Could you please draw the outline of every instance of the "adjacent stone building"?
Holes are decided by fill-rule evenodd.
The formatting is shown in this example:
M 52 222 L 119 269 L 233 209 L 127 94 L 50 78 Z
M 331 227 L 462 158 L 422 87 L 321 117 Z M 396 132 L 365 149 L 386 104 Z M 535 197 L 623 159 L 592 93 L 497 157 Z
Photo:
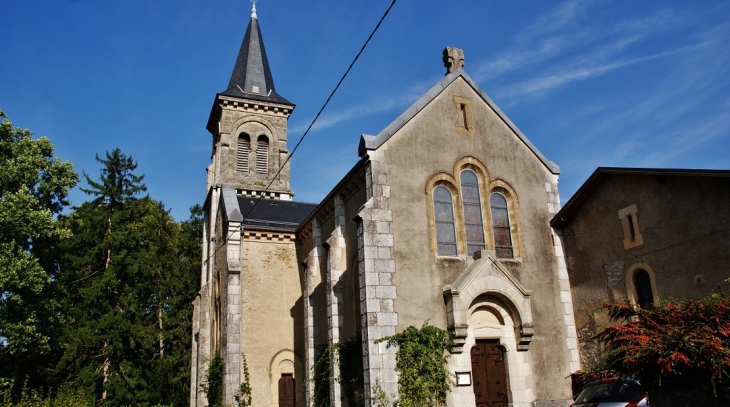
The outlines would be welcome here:
M 286 125 L 294 105 L 276 93 L 254 10 L 227 91 L 217 94 L 207 127 L 213 137 L 212 162 L 209 166 L 200 296 L 195 300 L 191 406 L 207 405 L 202 389 L 209 360 L 218 351 L 224 360 L 224 403 L 232 405 L 242 379 L 242 355 L 247 359 L 254 406 L 306 406 L 325 388 L 332 406 L 370 406 L 380 389 L 392 401 L 398 398 L 395 350 L 376 340 L 426 322 L 450 331 L 456 343 L 449 356 L 448 369 L 459 378 L 446 400 L 449 406 L 565 406 L 570 403 L 570 373 L 580 368 L 569 281 L 561 242 L 548 223 L 559 209 L 557 165 L 545 158 L 464 71 L 464 54 L 458 49 L 443 50 L 447 75 L 376 136 L 361 135 L 358 162 L 317 206 L 291 200 Z M 340 372 L 338 362 L 329 366 L 333 379 L 323 384 L 312 380 L 323 350 L 337 343 L 355 343 L 354 359 L 358 368 Z
M 675 169 L 598 168 L 552 220 L 551 224 L 563 237 L 577 323 L 582 362 L 585 367 L 598 367 L 599 344 L 589 339 L 610 322 L 600 307 L 606 303 L 626 302 L 643 307 L 652 307 L 662 298 L 682 299 L 703 297 L 722 288 L 726 292 L 730 288 L 724 281 L 730 274 L 730 171 Z

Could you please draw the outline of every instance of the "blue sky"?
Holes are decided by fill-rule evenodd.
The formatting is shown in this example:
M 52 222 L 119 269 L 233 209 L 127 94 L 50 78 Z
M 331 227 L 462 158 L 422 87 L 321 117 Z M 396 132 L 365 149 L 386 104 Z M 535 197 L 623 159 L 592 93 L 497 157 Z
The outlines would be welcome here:
M 704 168 L 730 169 L 730 3 L 713 1 L 585 1 L 399 0 L 337 95 L 292 160 L 292 185 L 298 201 L 319 202 L 356 161 L 360 133 L 377 134 L 444 75 L 440 53 L 446 45 L 465 49 L 466 71 L 543 153 L 561 167 L 560 192 L 564 203 L 597 166 Z M 0 0 L 0 105 L 14 124 L 50 138 L 58 156 L 96 178 L 100 169 L 93 156 L 118 147 L 137 161 L 151 196 L 165 203 L 177 219 L 187 218 L 188 207 L 205 199 L 205 168 L 210 161 L 211 137 L 204 128 L 216 93 L 225 90 L 249 19 L 251 3 L 245 0 L 180 1 Z M 389 0 L 260 0 L 256 8 L 278 94 L 298 105 L 289 121 L 290 149 L 297 141 L 388 5 Z M 77 189 L 70 197 L 76 205 L 87 197 Z

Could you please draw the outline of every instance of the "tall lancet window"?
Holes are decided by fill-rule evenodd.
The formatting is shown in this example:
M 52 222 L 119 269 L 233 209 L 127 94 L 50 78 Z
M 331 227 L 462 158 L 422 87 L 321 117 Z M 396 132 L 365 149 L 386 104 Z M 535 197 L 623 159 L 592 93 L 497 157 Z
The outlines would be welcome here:
M 451 192 L 445 186 L 439 186 L 434 189 L 433 195 L 435 216 L 437 247 L 437 253 L 441 256 L 457 256 L 457 251 L 455 225 L 455 221 L 452 196 Z
M 513 258 L 513 251 L 510 224 L 509 211 L 506 197 L 500 193 L 495 192 L 491 194 L 490 199 L 491 212 L 494 236 L 495 244 L 495 250 L 497 258 Z
M 249 173 L 249 162 L 250 140 L 250 135 L 241 132 L 238 139 L 236 155 L 236 170 L 240 172 Z
M 256 172 L 262 174 L 268 173 L 268 159 L 269 155 L 268 148 L 268 139 L 264 136 L 259 136 L 257 143 L 256 156 Z
M 464 217 L 467 241 L 467 253 L 470 257 L 476 252 L 485 249 L 485 245 L 484 228 L 482 214 L 482 208 L 480 200 L 480 191 L 478 179 L 475 173 L 470 170 L 463 170 L 460 175 Z

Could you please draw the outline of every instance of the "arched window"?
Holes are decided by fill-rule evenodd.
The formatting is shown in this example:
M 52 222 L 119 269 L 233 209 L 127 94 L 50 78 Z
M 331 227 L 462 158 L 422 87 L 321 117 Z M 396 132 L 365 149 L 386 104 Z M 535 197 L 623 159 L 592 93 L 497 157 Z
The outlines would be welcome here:
M 249 173 L 249 162 L 250 140 L 250 135 L 241 132 L 238 139 L 236 155 L 236 169 L 238 172 L 242 172 Z
M 635 272 L 633 276 L 637 296 L 636 299 L 637 305 L 645 309 L 652 308 L 654 305 L 654 299 L 650 276 L 647 271 L 640 269 Z
M 269 157 L 268 148 L 268 139 L 264 136 L 259 136 L 257 143 L 256 156 L 256 172 L 262 174 L 268 173 L 268 155 Z
M 470 170 L 463 170 L 460 176 L 465 227 L 467 240 L 467 254 L 471 256 L 477 251 L 485 249 L 485 245 L 484 228 L 482 216 L 482 208 L 480 200 L 480 194 L 478 178 L 474 172 Z
M 455 220 L 454 216 L 452 195 L 448 188 L 441 186 L 437 186 L 434 190 L 433 194 L 435 217 L 437 245 L 437 253 L 441 256 L 457 256 L 457 251 L 455 225 Z
M 495 250 L 497 258 L 514 258 L 513 252 L 509 213 L 506 197 L 500 193 L 495 192 L 490 195 L 490 201 L 492 222 L 495 244 Z

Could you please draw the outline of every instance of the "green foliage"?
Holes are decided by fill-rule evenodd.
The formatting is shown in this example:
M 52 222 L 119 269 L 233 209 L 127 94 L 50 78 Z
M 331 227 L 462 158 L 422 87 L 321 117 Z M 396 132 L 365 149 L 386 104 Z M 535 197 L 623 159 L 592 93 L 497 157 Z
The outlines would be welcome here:
M 80 189 L 88 194 L 96 196 L 94 203 L 107 203 L 113 208 L 130 199 L 134 199 L 137 194 L 146 190 L 146 186 L 142 182 L 144 175 L 138 176 L 132 173 L 136 170 L 138 165 L 132 158 L 123 154 L 119 148 L 115 148 L 112 152 L 106 152 L 106 159 L 100 159 L 97 153 L 95 160 L 103 165 L 99 182 L 95 182 L 84 172 L 84 178 L 91 187 L 87 189 L 82 188 Z
M 410 326 L 405 331 L 382 339 L 376 342 L 386 342 L 387 346 L 397 346 L 396 361 L 396 371 L 400 373 L 398 380 L 399 397 L 398 406 L 406 407 L 440 406 L 445 404 L 447 394 L 454 382 L 452 376 L 446 366 L 448 359 L 446 353 L 453 345 L 453 341 L 447 331 L 424 323 L 420 329 Z
M 134 160 L 116 149 L 97 159 L 102 165 L 99 181 L 93 181 L 84 173 L 93 201 L 84 203 L 67 215 L 60 214 L 68 206 L 67 193 L 79 181 L 72 164 L 53 157 L 53 146 L 45 136 L 34 140 L 30 131 L 13 127 L 0 109 L 0 306 L 0 395 L 7 405 L 84 405 L 83 399 L 95 404 L 103 400 L 105 405 L 186 405 L 189 399 L 192 302 L 199 287 L 202 228 L 202 207 L 192 207 L 190 220 L 176 223 L 162 204 L 148 197 L 138 197 L 145 188 Z
M 605 344 L 604 356 L 608 367 L 626 375 L 635 375 L 650 392 L 660 387 L 680 388 L 684 385 L 705 384 L 717 388 L 727 386 L 730 369 L 730 298 L 720 294 L 684 302 L 666 301 L 656 308 L 648 309 L 636 308 L 625 304 L 605 305 L 609 315 L 617 324 L 606 329 L 597 335 L 597 339 Z
M 355 334 L 351 338 L 343 340 L 329 346 L 321 345 L 316 349 L 314 362 L 309 380 L 313 381 L 314 389 L 311 404 L 316 407 L 330 406 L 330 385 L 332 381 L 340 382 L 341 395 L 351 407 L 362 403 L 363 397 L 363 386 L 362 339 L 359 334 Z M 339 368 L 339 377 L 333 376 L 331 367 L 336 364 Z
M 144 189 L 138 182 L 143 178 L 130 172 L 137 166 L 132 159 L 116 150 L 105 159 L 100 181 L 86 191 L 96 193 L 94 201 L 84 203 L 61 221 L 74 235 L 63 241 L 64 256 L 58 281 L 62 289 L 62 301 L 66 319 L 60 341 L 64 353 L 56 369 L 60 376 L 75 383 L 88 394 L 108 405 L 123 405 L 186 404 L 189 396 L 189 375 L 191 315 L 191 302 L 197 292 L 199 273 L 201 219 L 198 207 L 188 221 L 177 225 L 162 204 L 148 197 L 138 198 L 134 195 Z
M 376 407 L 386 407 L 390 405 L 390 400 L 387 394 L 384 390 L 380 384 L 379 380 L 377 380 L 373 388 L 373 396 L 371 400 L 371 406 Z
M 0 393 L 1 400 L 0 407 L 78 407 L 85 406 L 92 407 L 94 404 L 86 396 L 82 391 L 66 386 L 59 391 L 52 395 L 51 392 L 44 392 L 41 390 L 33 390 L 29 389 L 27 379 L 17 397 L 13 397 L 12 392 L 14 385 L 14 380 L 5 383 L 1 380 L 3 389 Z
M 312 402 L 313 407 L 325 407 L 330 405 L 330 388 L 331 372 L 332 356 L 333 350 L 331 346 L 321 345 L 316 348 L 314 358 L 311 375 L 309 380 L 313 381 L 313 385 L 314 389 L 313 393 Z
M 341 341 L 334 345 L 334 351 L 333 353 L 336 357 L 339 366 L 341 391 L 342 397 L 347 401 L 350 406 L 358 405 L 362 399 L 364 383 L 363 368 L 362 339 L 361 334 L 357 334 L 347 339 Z
M 223 371 L 224 367 L 223 360 L 219 352 L 216 352 L 210 360 L 202 388 L 206 395 L 207 400 L 209 407 L 220 407 L 222 402 L 223 378 Z
M 242 361 L 243 379 L 234 397 L 239 406 L 240 407 L 248 407 L 252 405 L 252 389 L 250 384 L 250 380 L 247 362 L 244 354 L 241 355 Z
M 68 190 L 76 185 L 78 178 L 70 162 L 64 162 L 53 156 L 53 146 L 47 137 L 33 139 L 30 130 L 15 128 L 0 108 L 0 361 L 0 376 L 22 380 L 29 376 L 31 386 L 49 385 L 45 380 L 47 371 L 52 367 L 51 363 L 58 324 L 58 307 L 53 288 L 53 281 L 57 271 L 59 254 L 57 246 L 59 240 L 69 235 L 69 230 L 53 219 L 69 204 L 67 198 Z

